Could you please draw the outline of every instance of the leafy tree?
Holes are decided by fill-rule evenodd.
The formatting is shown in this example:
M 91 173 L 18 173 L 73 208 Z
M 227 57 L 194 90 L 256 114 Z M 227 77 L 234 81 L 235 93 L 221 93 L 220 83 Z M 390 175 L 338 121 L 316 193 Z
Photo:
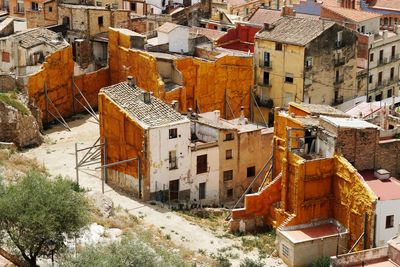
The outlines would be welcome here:
M 54 253 L 55 254 L 63 248 L 66 237 L 76 233 L 87 224 L 89 218 L 88 203 L 84 195 L 75 191 L 71 187 L 71 183 L 63 179 L 59 178 L 52 181 L 43 175 L 34 172 L 30 172 L 17 183 L 5 187 L 0 196 L 0 231 L 4 231 L 11 244 L 17 249 L 25 261 L 31 266 L 36 266 L 37 257 L 48 257 Z

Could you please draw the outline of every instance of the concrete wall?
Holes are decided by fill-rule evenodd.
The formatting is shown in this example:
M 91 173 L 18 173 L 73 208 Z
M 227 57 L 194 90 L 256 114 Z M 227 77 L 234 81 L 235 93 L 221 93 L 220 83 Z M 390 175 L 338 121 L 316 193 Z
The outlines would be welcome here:
M 388 170 L 393 177 L 400 178 L 400 139 L 393 139 L 392 140 L 380 141 L 377 148 L 377 152 L 375 155 L 376 160 L 375 161 L 375 169 L 382 168 Z
M 376 216 L 376 246 L 384 246 L 388 241 L 394 237 L 399 234 L 400 220 L 400 200 L 378 200 L 376 206 L 376 212 L 375 210 Z M 391 216 L 389 215 L 394 215 L 394 225 L 390 228 L 386 228 L 386 216 Z
M 336 257 L 331 257 L 331 266 L 334 267 L 348 267 L 358 265 L 362 265 L 362 263 L 366 264 L 370 263 L 374 263 L 379 260 L 381 261 L 383 260 L 387 260 L 388 258 L 388 247 L 384 246 L 386 247 L 382 247 L 366 250 L 359 251 L 353 253 L 340 255 Z
M 25 15 L 27 22 L 27 27 L 29 28 L 44 27 L 52 25 L 57 25 L 58 21 L 58 6 L 56 1 L 50 1 L 52 2 L 44 3 L 40 8 L 40 10 L 36 11 L 26 10 Z

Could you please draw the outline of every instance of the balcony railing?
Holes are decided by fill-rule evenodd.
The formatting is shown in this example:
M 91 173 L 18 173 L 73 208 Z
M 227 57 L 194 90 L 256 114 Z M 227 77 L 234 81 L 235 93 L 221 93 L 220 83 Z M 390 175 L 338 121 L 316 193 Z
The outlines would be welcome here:
M 25 12 L 24 7 L 21 7 L 17 6 L 15 7 L 14 8 L 14 13 L 24 14 Z
M 260 61 L 260 67 L 268 69 L 272 68 L 272 62 L 270 61 Z
M 377 82 L 375 87 L 378 89 L 382 89 L 383 88 L 387 85 L 387 81 L 383 80 L 380 82 L 379 81 Z
M 344 77 L 345 76 L 341 75 L 337 77 L 336 78 L 334 82 L 334 85 L 341 85 L 339 84 L 343 83 L 344 79 Z
M 400 58 L 400 54 L 394 54 L 396 55 L 391 55 L 390 60 L 391 62 L 396 61 Z
M 340 57 L 342 58 L 338 58 L 334 60 L 334 66 L 337 67 L 341 66 L 345 64 L 345 57 Z
M 392 77 L 394 78 L 389 78 L 388 83 L 387 81 L 387 85 L 390 85 L 398 82 L 399 81 L 399 77 L 397 76 Z
M 338 96 L 338 97 L 334 99 L 334 105 L 338 105 L 343 103 L 344 101 L 343 96 Z
M 381 58 L 383 59 L 379 59 L 378 62 L 378 66 L 386 64 L 389 62 L 388 58 Z

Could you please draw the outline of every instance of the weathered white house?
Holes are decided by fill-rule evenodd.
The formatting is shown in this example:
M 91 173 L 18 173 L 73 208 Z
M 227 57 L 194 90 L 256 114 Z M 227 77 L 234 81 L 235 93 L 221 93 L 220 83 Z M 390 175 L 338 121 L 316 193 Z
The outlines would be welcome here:
M 166 22 L 161 26 L 156 29 L 157 33 L 157 37 L 147 40 L 148 44 L 152 46 L 155 46 L 168 44 L 169 52 L 176 53 L 185 53 L 189 52 L 189 27 L 184 26 L 168 22 Z
M 0 49 L 1 57 L 0 72 L 7 73 L 12 73 L 17 76 L 25 76 L 36 72 L 44 61 L 45 57 L 51 53 L 69 46 L 69 45 L 61 36 L 56 33 L 44 28 L 35 28 L 16 33 L 2 38 L 0 38 Z

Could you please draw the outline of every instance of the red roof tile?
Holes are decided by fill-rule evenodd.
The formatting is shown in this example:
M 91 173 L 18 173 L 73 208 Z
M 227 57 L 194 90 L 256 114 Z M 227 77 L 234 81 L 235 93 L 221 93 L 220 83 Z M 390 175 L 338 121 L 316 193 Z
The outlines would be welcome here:
M 381 200 L 393 200 L 400 199 L 400 183 L 397 179 L 393 178 L 391 178 L 387 180 L 380 180 L 374 177 L 374 172 L 372 171 L 363 171 L 359 173 L 363 176 L 363 177 L 366 182 L 371 189 L 380 199 Z

